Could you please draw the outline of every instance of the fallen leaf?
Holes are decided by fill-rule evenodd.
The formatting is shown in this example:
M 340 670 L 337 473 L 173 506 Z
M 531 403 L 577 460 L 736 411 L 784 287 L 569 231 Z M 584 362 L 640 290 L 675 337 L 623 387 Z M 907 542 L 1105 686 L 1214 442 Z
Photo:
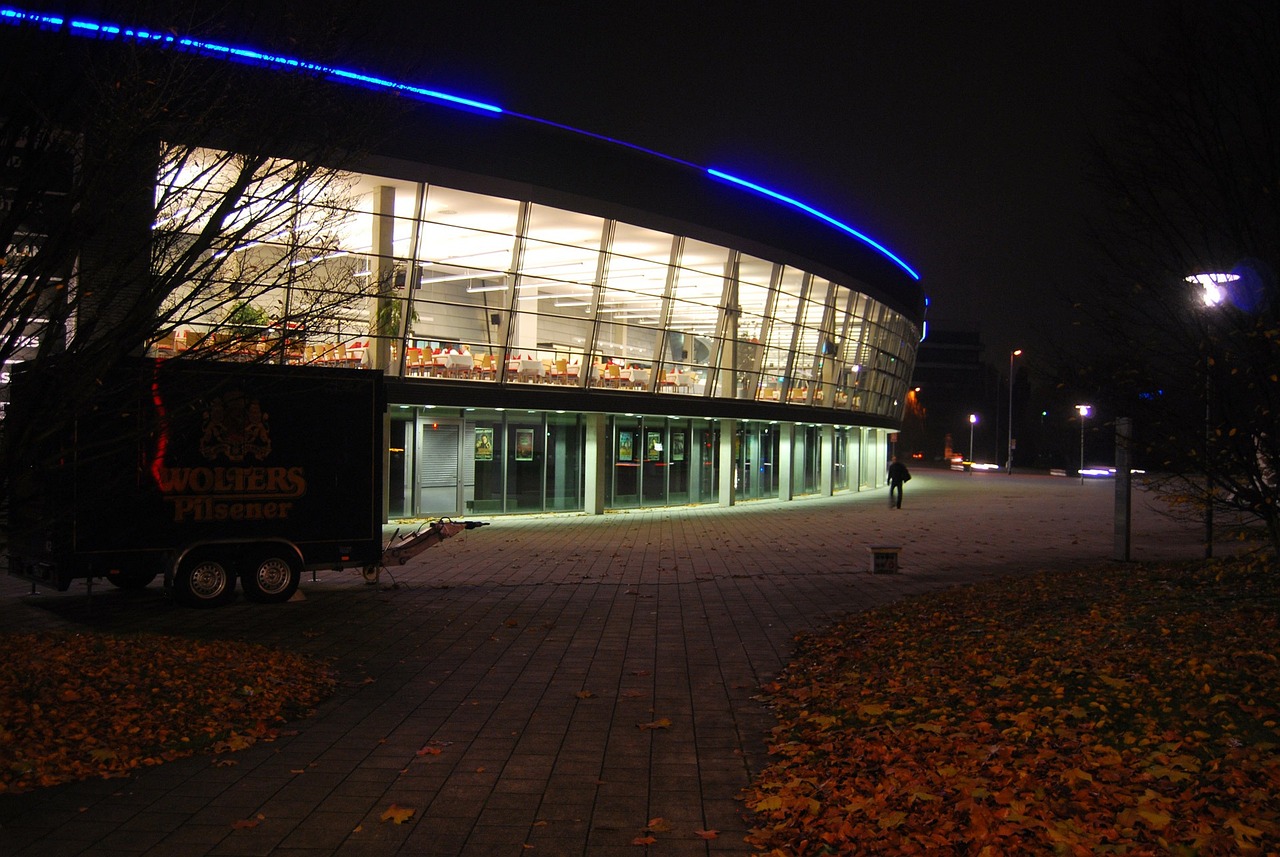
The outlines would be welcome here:
M 588 699 L 595 698 L 596 695 L 590 690 L 581 690 L 576 693 L 575 696 L 580 699 Z
M 644 730 L 667 729 L 672 725 L 670 719 L 666 718 L 660 718 L 660 719 L 645 723 L 637 724 L 638 728 Z
M 658 840 L 650 835 L 642 835 L 634 838 L 631 842 L 632 845 L 637 846 L 646 846 L 654 843 Z
M 694 833 L 698 838 L 706 840 L 712 840 L 718 838 L 719 831 L 715 829 L 704 829 L 702 830 L 695 830 Z
M 669 832 L 671 828 L 665 819 L 661 817 L 656 817 L 649 820 L 645 829 L 652 832 Z
M 414 815 L 416 810 L 412 808 L 399 806 L 393 802 L 384 813 L 379 817 L 382 822 L 391 821 L 397 824 L 403 824 L 409 821 Z

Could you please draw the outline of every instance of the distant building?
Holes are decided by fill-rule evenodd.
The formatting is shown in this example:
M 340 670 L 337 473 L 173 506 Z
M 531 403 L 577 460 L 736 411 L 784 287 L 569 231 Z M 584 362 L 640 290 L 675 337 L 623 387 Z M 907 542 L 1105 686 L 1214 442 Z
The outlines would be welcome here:
M 979 332 L 941 329 L 931 325 L 927 339 L 920 344 L 912 384 L 920 388 L 919 399 L 926 412 L 924 434 L 925 460 L 941 460 L 951 451 L 964 455 L 968 454 L 969 414 L 978 414 L 979 421 L 975 428 L 975 458 L 989 457 L 990 438 L 995 437 L 996 422 L 1003 416 L 998 413 L 991 369 L 984 361 L 985 347 Z

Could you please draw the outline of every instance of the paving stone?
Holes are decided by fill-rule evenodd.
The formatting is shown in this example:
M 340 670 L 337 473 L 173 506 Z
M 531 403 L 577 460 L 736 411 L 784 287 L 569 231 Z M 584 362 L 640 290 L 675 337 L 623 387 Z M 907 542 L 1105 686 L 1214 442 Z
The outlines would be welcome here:
M 749 855 L 739 794 L 765 764 L 772 717 L 759 690 L 785 667 L 797 634 L 821 628 L 838 617 L 925 591 L 1045 568 L 1067 568 L 1107 560 L 1112 550 L 1112 484 L 1026 475 L 962 474 L 918 468 L 900 511 L 885 509 L 882 492 L 778 502 L 582 515 L 544 515 L 489 519 L 493 526 L 459 535 L 368 586 L 357 575 L 325 573 L 304 579 L 299 602 L 195 611 L 173 608 L 158 590 L 45 593 L 11 577 L 0 580 L 0 628 L 172 634 L 265 643 L 332 661 L 342 681 L 335 695 L 273 742 L 224 756 L 238 764 L 217 769 L 202 755 L 144 770 L 126 780 L 76 783 L 25 795 L 0 795 L 0 853 L 22 857 L 106 853 L 161 857 L 285 857 L 543 854 L 594 857 L 643 853 L 630 843 L 656 815 L 671 825 L 650 854 Z M 1134 497 L 1134 560 L 1195 559 L 1202 555 L 1199 524 L 1172 521 L 1141 492 Z M 903 545 L 899 574 L 870 575 L 865 545 L 890 539 Z M 416 810 L 405 825 L 379 820 L 393 802 Z M 256 828 L 231 830 L 232 821 L 260 816 Z M 694 836 L 702 828 L 721 831 L 714 841 Z M 440 755 L 416 755 L 432 741 Z M 639 726 L 668 718 L 668 728 Z

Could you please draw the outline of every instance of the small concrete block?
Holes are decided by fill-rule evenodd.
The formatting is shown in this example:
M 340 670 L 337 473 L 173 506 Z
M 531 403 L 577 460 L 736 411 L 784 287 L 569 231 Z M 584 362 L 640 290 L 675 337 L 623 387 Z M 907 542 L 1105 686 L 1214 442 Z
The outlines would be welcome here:
M 877 574 L 897 573 L 899 569 L 899 557 L 902 547 L 897 545 L 868 545 L 868 550 L 870 554 L 870 573 Z

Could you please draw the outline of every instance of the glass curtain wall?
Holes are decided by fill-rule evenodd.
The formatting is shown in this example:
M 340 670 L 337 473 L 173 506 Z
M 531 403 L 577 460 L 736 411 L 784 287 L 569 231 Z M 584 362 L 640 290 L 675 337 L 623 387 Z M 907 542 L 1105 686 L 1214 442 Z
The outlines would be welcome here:
M 899 313 L 857 291 L 857 282 L 836 283 L 800 269 L 685 236 L 536 203 L 441 186 L 347 173 L 290 182 L 289 162 L 280 160 L 262 173 L 224 235 L 201 257 L 208 268 L 175 298 L 156 352 L 215 346 L 232 356 L 268 354 L 282 362 L 322 362 L 371 368 L 427 383 L 440 378 L 480 383 L 563 384 L 641 393 L 747 399 L 899 417 L 920 330 Z M 156 188 L 162 215 L 155 224 L 159 263 L 190 248 L 207 221 L 182 212 L 208 208 L 232 175 L 226 154 L 210 151 L 206 160 L 165 171 Z
M 412 409 L 403 407 L 393 410 L 391 428 L 391 464 L 388 484 L 390 517 L 470 513 L 574 511 L 583 509 L 583 473 L 585 430 L 580 415 L 536 412 L 468 411 L 461 417 L 447 409 Z M 456 496 L 461 489 L 461 507 Z
M 779 458 L 781 451 L 781 438 L 776 426 L 765 422 L 745 421 L 738 424 L 735 440 L 735 498 L 741 500 L 778 498 Z
M 609 419 L 610 439 L 609 458 L 610 474 L 605 504 L 612 508 L 634 508 L 717 502 L 718 430 L 715 422 L 702 419 L 686 419 L 631 415 L 618 415 Z

